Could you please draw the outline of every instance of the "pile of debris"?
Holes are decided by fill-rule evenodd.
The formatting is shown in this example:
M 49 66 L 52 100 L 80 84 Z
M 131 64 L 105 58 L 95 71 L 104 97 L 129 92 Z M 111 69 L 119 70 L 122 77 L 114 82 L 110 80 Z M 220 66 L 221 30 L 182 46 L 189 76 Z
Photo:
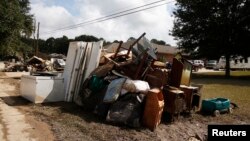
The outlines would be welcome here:
M 52 61 L 52 63 L 34 56 L 27 61 L 27 64 L 30 65 L 38 71 L 53 70 L 56 66 L 65 67 L 61 76 L 33 76 L 26 76 L 21 78 L 21 95 L 34 102 L 49 102 L 53 101 L 62 100 L 69 102 L 74 102 L 86 109 L 96 114 L 100 117 L 103 117 L 106 121 L 117 124 L 124 124 L 133 127 L 139 127 L 142 125 L 152 130 L 154 130 L 161 121 L 163 113 L 169 115 L 171 121 L 177 118 L 181 113 L 186 112 L 190 113 L 199 110 L 201 102 L 201 90 L 202 86 L 190 86 L 191 75 L 192 71 L 192 64 L 179 54 L 176 55 L 171 66 L 166 66 L 166 64 L 157 60 L 156 50 L 152 46 L 149 40 L 144 37 L 144 32 L 140 37 L 132 42 L 129 47 L 122 47 L 122 40 L 114 53 L 102 53 L 103 41 L 95 42 L 71 42 L 69 46 L 66 62 L 66 67 L 63 60 Z M 34 91 L 29 90 L 29 86 L 25 86 L 29 82 L 35 86 Z M 40 88 L 46 88 L 47 92 L 39 92 Z
M 3 70 L 3 72 L 19 72 L 28 71 L 28 68 L 26 64 L 21 62 L 16 62 L 18 63 L 12 62 L 8 62 L 6 61 L 4 62 L 5 66 Z
M 156 52 L 152 47 L 148 39 L 144 38 L 145 32 L 128 48 L 121 48 L 122 43 L 121 41 L 115 53 L 107 54 L 103 56 L 105 58 L 101 65 L 94 70 L 84 82 L 79 91 L 79 95 L 81 98 L 81 102 L 76 102 L 81 105 L 86 109 L 93 112 L 99 116 L 104 118 L 106 121 L 117 124 L 124 124 L 133 127 L 138 127 L 142 125 L 154 130 L 161 121 L 163 112 L 169 114 L 172 120 L 179 116 L 183 112 L 191 113 L 193 111 L 199 110 L 201 101 L 201 86 L 190 86 L 190 82 L 192 70 L 192 64 L 179 54 L 173 59 L 172 69 L 168 69 L 161 64 L 157 59 Z
M 5 62 L 5 67 L 3 71 L 6 72 L 24 72 L 22 71 L 31 72 L 42 72 L 59 71 L 63 71 L 64 67 L 65 67 L 65 63 L 66 57 L 60 54 L 51 54 L 50 56 L 49 54 L 50 60 L 46 59 L 43 59 L 36 56 L 34 56 L 30 58 L 25 61 L 21 62 Z
M 36 72 L 53 71 L 62 71 L 64 69 L 65 65 L 65 60 L 60 58 L 52 58 L 49 60 L 45 60 L 36 56 L 34 56 L 32 57 L 26 61 L 27 63 L 31 68 L 31 72 Z

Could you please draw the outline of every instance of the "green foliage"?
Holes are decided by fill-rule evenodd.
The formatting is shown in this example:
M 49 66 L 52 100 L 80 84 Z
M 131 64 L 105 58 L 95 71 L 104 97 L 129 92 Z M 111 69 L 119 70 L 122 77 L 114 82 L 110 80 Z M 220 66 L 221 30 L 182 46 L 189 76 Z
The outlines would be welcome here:
M 114 39 L 113 43 L 119 43 L 121 41 L 115 40 Z
M 101 39 L 98 39 L 98 38 L 91 35 L 82 35 L 75 37 L 75 41 L 80 41 L 93 42 L 99 41 Z
M 48 54 L 54 53 L 58 53 L 62 54 L 67 55 L 69 44 L 72 41 L 81 41 L 90 42 L 94 42 L 102 40 L 104 41 L 104 46 L 111 43 L 112 42 L 106 41 L 102 38 L 98 38 L 94 36 L 90 35 L 81 35 L 74 38 L 76 39 L 70 39 L 66 36 L 64 34 L 64 36 L 57 38 L 51 37 L 45 40 L 41 39 L 39 39 L 39 52 L 45 53 Z M 22 38 L 22 40 L 26 45 L 31 47 L 35 45 L 37 41 L 30 38 Z M 33 48 L 30 48 L 30 51 L 26 51 L 29 52 L 34 52 Z M 118 39 L 113 42 L 119 43 Z
M 101 40 L 102 40 L 106 41 L 102 38 L 98 39 L 99 38 L 89 35 L 82 35 L 75 37 L 75 40 L 71 39 L 64 35 L 64 36 L 57 38 L 51 37 L 46 40 L 41 39 L 40 38 L 38 42 L 39 46 L 39 52 L 46 53 L 46 54 L 57 53 L 67 55 L 68 48 L 69 46 L 69 42 L 74 41 L 80 41 L 93 42 Z M 38 41 L 30 38 L 26 38 L 28 39 L 23 39 L 24 42 L 29 46 L 34 46 L 37 42 Z
M 56 44 L 55 45 L 56 51 L 55 52 L 63 54 L 66 54 L 68 50 L 69 42 L 68 37 L 66 36 L 61 37 L 63 38 L 58 38 L 55 40 Z
M 152 38 L 151 43 L 154 43 L 160 45 L 168 45 L 170 44 L 166 44 L 166 42 L 162 40 L 153 39 Z
M 129 37 L 128 41 L 130 40 L 134 41 L 132 40 L 136 40 L 137 39 L 133 37 Z
M 226 55 L 250 55 L 250 51 L 247 46 L 248 40 L 250 36 L 250 2 L 247 0 L 177 0 L 177 8 L 174 14 L 176 17 L 172 34 L 179 41 L 178 44 L 179 46 L 189 52 L 195 50 L 197 50 L 198 55 L 205 57 L 217 56 Z
M 103 46 L 105 46 L 111 44 L 111 42 L 110 41 L 106 41 L 104 40 Z
M 178 41 L 178 46 L 183 49 L 187 52 L 191 52 L 192 54 L 197 56 L 211 58 L 218 57 L 222 55 L 226 56 L 227 59 L 226 72 L 229 72 L 229 59 L 231 55 L 237 55 L 250 56 L 250 49 L 248 43 L 249 38 L 250 39 L 250 0 L 177 0 L 176 4 L 177 8 L 174 13 L 176 17 L 172 34 Z M 227 75 L 230 73 L 226 73 Z
M 51 37 L 49 38 L 45 41 L 45 45 L 43 46 L 39 46 L 39 51 L 46 53 L 52 53 L 56 51 L 55 46 L 55 38 Z
M 19 51 L 23 53 L 24 60 L 25 59 L 26 59 L 34 54 L 34 50 L 33 46 L 34 48 L 34 43 L 35 43 L 33 39 L 24 37 L 21 37 L 21 42 L 20 49 Z
M 29 1 L 27 0 L 1 0 L 0 3 L 0 20 L 1 18 L 0 25 L 0 57 L 2 57 L 6 55 L 11 55 L 15 54 L 18 50 L 25 49 L 23 46 L 24 45 L 21 40 L 21 35 L 24 36 L 30 36 L 32 32 L 33 28 L 32 26 L 33 20 L 33 15 L 29 14 L 30 7 L 29 6 Z

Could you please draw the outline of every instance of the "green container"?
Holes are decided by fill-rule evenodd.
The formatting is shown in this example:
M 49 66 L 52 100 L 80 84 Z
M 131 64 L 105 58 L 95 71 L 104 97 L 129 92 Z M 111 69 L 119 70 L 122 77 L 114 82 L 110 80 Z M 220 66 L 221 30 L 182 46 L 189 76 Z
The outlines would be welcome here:
M 225 98 L 216 98 L 212 99 L 206 99 L 202 101 L 202 111 L 207 112 L 213 112 L 217 110 L 219 111 L 226 110 L 230 108 L 230 100 Z
M 105 84 L 103 79 L 95 75 L 93 75 L 90 80 L 89 85 L 89 87 L 92 92 L 96 92 L 100 90 L 105 87 Z

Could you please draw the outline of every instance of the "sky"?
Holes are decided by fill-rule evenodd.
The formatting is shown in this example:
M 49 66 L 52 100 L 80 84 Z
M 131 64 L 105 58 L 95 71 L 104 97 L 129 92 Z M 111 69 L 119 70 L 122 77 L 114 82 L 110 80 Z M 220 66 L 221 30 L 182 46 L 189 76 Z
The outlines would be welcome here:
M 57 30 L 57 29 L 66 27 L 92 20 L 126 10 L 147 4 L 158 1 L 160 0 L 125 0 L 30 0 L 31 12 L 34 16 L 36 20 L 36 22 L 40 22 L 40 33 L 39 38 L 46 39 L 50 37 L 54 37 L 56 38 L 61 37 L 65 35 L 69 38 L 74 38 L 77 36 L 85 34 L 86 35 L 91 35 L 95 36 L 99 38 L 103 38 L 107 41 L 111 41 L 118 40 L 126 41 L 130 37 L 138 38 L 141 34 L 146 33 L 145 37 L 150 40 L 154 38 L 160 40 L 162 40 L 171 45 L 176 47 L 176 42 L 173 37 L 169 35 L 170 31 L 173 26 L 174 17 L 172 13 L 175 7 L 175 1 L 167 0 L 151 5 L 152 6 L 158 5 L 163 3 L 170 2 L 170 3 L 154 8 L 124 16 L 108 20 L 102 22 L 98 22 L 89 24 L 85 24 L 81 26 L 67 30 Z

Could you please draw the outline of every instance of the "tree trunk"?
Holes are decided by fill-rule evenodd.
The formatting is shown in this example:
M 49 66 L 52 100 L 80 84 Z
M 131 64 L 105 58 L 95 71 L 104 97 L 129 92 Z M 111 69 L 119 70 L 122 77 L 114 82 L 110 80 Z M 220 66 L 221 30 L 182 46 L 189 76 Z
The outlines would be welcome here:
M 227 54 L 225 57 L 226 57 L 226 63 L 225 70 L 226 68 L 225 73 L 225 77 L 228 78 L 230 77 L 230 55 Z

